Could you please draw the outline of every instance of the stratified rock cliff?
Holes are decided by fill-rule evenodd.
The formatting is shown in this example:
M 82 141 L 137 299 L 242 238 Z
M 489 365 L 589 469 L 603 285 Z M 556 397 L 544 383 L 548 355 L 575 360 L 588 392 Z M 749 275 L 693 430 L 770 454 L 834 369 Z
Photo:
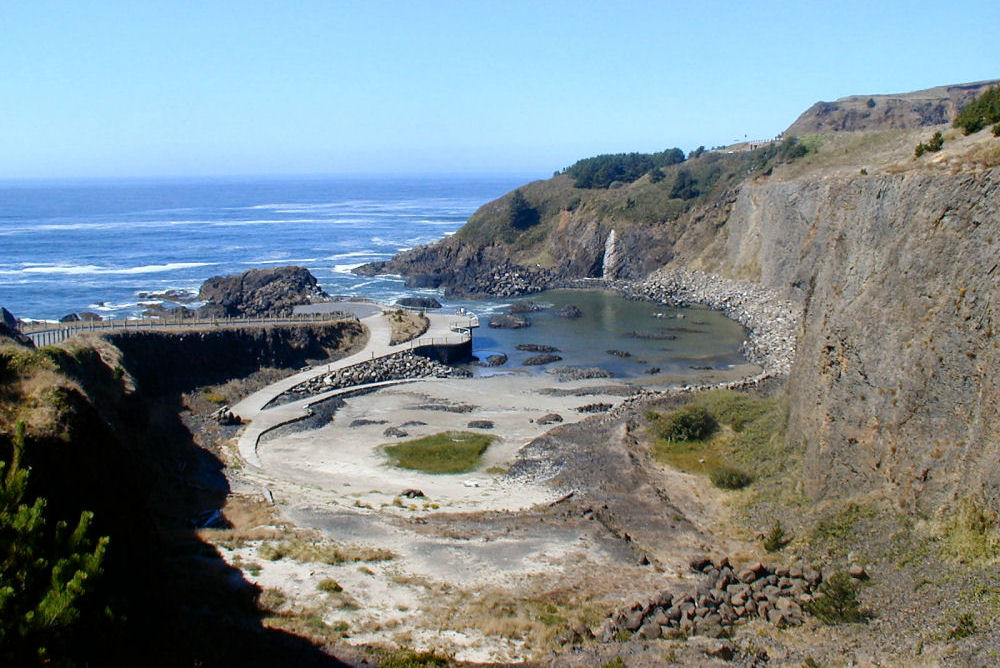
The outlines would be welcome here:
M 908 512 L 935 513 L 970 495 L 1000 510 L 1000 384 L 991 372 L 1000 362 L 996 331 L 1000 317 L 1000 139 L 985 131 L 967 137 L 941 123 L 985 85 L 968 84 L 897 96 L 890 124 L 847 121 L 828 126 L 813 109 L 791 127 L 806 131 L 863 128 L 877 132 L 838 132 L 811 139 L 807 153 L 789 161 L 758 151 L 709 152 L 684 162 L 656 182 L 647 177 L 611 189 L 576 189 L 565 174 L 520 188 L 524 197 L 539 213 L 537 226 L 517 231 L 505 221 L 506 197 L 484 206 L 460 232 L 442 243 L 415 249 L 371 270 L 436 277 L 431 284 L 494 295 L 505 286 L 482 278 L 528 270 L 555 282 L 585 276 L 637 279 L 659 268 L 703 271 L 731 279 L 751 280 L 802 306 L 803 318 L 789 381 L 789 438 L 804 454 L 804 487 L 816 499 L 844 498 L 857 493 L 882 492 Z M 671 193 L 670 182 L 687 168 L 702 194 L 686 201 Z M 914 146 L 937 130 L 944 134 L 944 150 L 915 158 Z M 886 99 L 859 96 L 865 109 L 879 109 Z M 935 109 L 926 119 L 917 112 L 927 103 Z M 540 280 L 524 292 L 550 284 Z

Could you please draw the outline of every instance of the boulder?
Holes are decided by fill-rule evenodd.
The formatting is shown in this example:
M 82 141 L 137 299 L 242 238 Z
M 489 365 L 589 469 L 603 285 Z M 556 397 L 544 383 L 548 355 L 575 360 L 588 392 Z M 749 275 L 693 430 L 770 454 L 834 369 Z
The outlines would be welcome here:
M 208 317 L 282 317 L 291 315 L 295 306 L 328 300 L 328 295 L 320 289 L 317 280 L 305 267 L 287 266 L 267 269 L 252 269 L 238 275 L 213 277 L 204 282 L 199 292 L 198 299 L 207 303 L 199 311 L 200 315 Z
M 433 297 L 405 297 L 396 300 L 396 305 L 412 308 L 427 309 L 437 309 L 442 307 L 441 303 Z
M 582 317 L 583 313 L 576 305 L 568 304 L 553 311 L 553 314 L 557 317 L 567 319 L 576 319 Z
M 494 422 L 487 420 L 475 420 L 468 422 L 467 427 L 474 429 L 494 429 Z
M 98 322 L 103 320 L 102 316 L 96 313 L 92 312 L 82 312 L 78 314 L 80 321 L 91 322 Z
M 59 323 L 73 323 L 78 322 L 82 319 L 75 313 L 70 313 L 59 318 Z
M 558 355 L 549 353 L 545 353 L 532 356 L 522 362 L 522 365 L 534 366 L 539 365 L 543 365 L 563 360 L 562 357 Z
M 504 365 L 508 360 L 507 354 L 495 354 L 489 355 L 486 359 L 486 366 L 491 367 L 498 367 Z
M 563 422 L 563 418 L 559 414 L 555 413 L 550 413 L 543 416 L 537 420 L 537 423 L 541 425 L 546 425 L 551 424 Z
M 0 307 L 0 323 L 1 323 L 11 328 L 17 329 L 19 323 L 18 319 L 9 311 L 5 308 Z
M 519 314 L 535 312 L 542 310 L 542 306 L 530 300 L 522 300 L 512 303 L 508 308 L 509 313 L 515 314 Z
M 490 328 L 513 329 L 525 328 L 531 326 L 531 321 L 524 317 L 511 314 L 498 314 L 490 317 L 488 324 Z
M 519 351 L 539 353 L 552 353 L 561 352 L 557 347 L 541 344 L 519 344 L 514 347 Z
M 397 427 L 389 427 L 383 431 L 383 436 L 387 437 L 402 438 L 407 437 L 409 433 L 404 430 Z

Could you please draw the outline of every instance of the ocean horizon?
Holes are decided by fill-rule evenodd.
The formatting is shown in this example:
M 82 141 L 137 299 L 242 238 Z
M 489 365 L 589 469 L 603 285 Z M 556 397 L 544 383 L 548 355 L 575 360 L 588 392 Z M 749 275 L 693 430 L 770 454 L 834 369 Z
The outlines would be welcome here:
M 52 320 L 68 314 L 90 311 L 107 318 L 139 317 L 147 307 L 170 304 L 150 295 L 172 290 L 195 294 L 206 278 L 254 269 L 296 264 L 307 267 L 329 294 L 359 295 L 390 302 L 403 295 L 429 291 L 408 290 L 399 277 L 364 277 L 351 274 L 352 268 L 455 233 L 478 208 L 538 175 L 442 175 L 411 176 L 189 177 L 99 179 L 0 180 L 0 236 L 7 251 L 0 259 L 0 304 L 21 318 Z

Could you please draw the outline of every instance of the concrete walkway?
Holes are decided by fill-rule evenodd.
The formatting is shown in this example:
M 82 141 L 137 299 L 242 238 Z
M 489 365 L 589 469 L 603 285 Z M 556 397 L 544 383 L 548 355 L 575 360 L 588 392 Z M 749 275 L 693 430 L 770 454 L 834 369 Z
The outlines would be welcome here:
M 388 320 L 380 312 L 359 320 L 368 328 L 369 337 L 365 347 L 359 352 L 331 363 L 299 373 L 267 386 L 245 398 L 230 409 L 247 425 L 238 440 L 239 455 L 246 463 L 259 469 L 261 465 L 256 451 L 261 435 L 279 426 L 309 416 L 309 406 L 323 401 L 339 394 L 404 382 L 398 380 L 338 389 L 278 406 L 264 408 L 273 400 L 296 385 L 359 363 L 428 345 L 459 345 L 471 340 L 471 328 L 478 326 L 478 320 L 473 317 L 434 313 L 427 314 L 430 324 L 424 335 L 412 341 L 390 346 L 391 330 Z M 456 332 L 459 327 L 466 328 Z

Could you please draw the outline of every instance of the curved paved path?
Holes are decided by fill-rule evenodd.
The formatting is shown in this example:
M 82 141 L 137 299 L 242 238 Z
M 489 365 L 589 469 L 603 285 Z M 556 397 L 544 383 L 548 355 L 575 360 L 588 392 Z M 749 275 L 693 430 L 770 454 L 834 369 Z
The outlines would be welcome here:
M 259 469 L 261 465 L 257 452 L 258 441 L 264 433 L 281 425 L 307 417 L 310 405 L 318 403 L 338 394 L 404 382 L 397 380 L 338 389 L 270 408 L 265 406 L 286 391 L 303 382 L 366 361 L 427 345 L 458 345 L 471 339 L 471 328 L 479 324 L 474 317 L 435 313 L 426 314 L 430 322 L 428 330 L 415 340 L 390 346 L 391 329 L 387 320 L 381 312 L 359 319 L 369 330 L 369 339 L 361 351 L 331 363 L 298 373 L 270 385 L 250 395 L 232 407 L 231 411 L 247 425 L 239 437 L 238 444 L 239 453 L 244 462 Z M 468 328 L 461 332 L 453 331 L 460 325 Z

